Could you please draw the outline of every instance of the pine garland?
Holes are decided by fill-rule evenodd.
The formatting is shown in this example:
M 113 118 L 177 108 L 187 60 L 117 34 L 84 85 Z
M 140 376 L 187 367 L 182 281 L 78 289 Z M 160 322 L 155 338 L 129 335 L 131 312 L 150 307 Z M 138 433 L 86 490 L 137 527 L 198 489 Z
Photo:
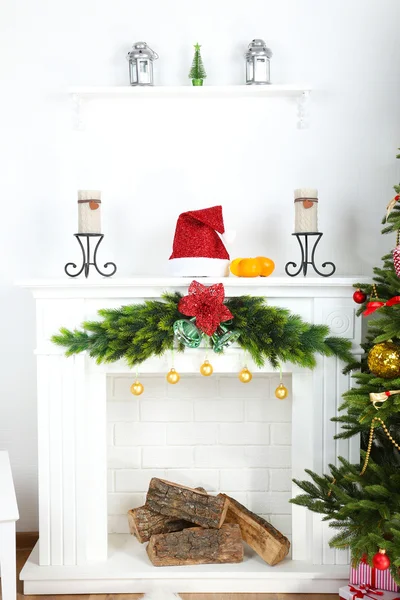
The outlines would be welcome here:
M 174 348 L 181 352 L 185 350 L 185 346 L 176 342 L 173 330 L 174 321 L 187 318 L 178 311 L 178 304 L 183 295 L 179 293 L 164 293 L 161 301 L 148 300 L 143 303 L 129 305 L 116 309 L 103 309 L 99 311 L 100 321 L 87 321 L 82 324 L 82 330 L 61 328 L 60 333 L 52 337 L 53 343 L 67 348 L 66 352 L 67 356 L 85 351 L 99 363 L 108 363 L 123 359 L 132 367 L 139 364 L 153 356 L 159 356 Z M 294 315 L 284 308 L 267 306 L 262 297 L 242 296 L 228 299 L 224 302 L 235 317 L 230 328 L 240 331 L 238 343 L 242 349 L 248 352 L 259 367 L 263 366 L 267 360 L 276 369 L 281 361 L 312 369 L 316 364 L 315 354 L 326 356 L 336 356 L 347 363 L 352 360 L 350 340 L 329 336 L 328 326 L 310 324 L 303 321 L 300 316 Z

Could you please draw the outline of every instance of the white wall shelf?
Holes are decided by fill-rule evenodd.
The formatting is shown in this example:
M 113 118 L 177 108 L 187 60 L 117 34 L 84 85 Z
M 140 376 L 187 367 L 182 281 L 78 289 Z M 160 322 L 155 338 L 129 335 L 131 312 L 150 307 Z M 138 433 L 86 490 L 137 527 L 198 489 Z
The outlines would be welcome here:
M 311 92 L 311 87 L 302 85 L 272 84 L 261 86 L 233 85 L 217 86 L 193 86 L 189 85 L 181 86 L 150 86 L 138 87 L 127 86 L 73 87 L 69 89 L 69 93 L 82 99 L 121 98 L 142 99 L 157 98 L 194 98 L 198 99 L 213 98 L 244 98 L 252 97 L 256 98 L 279 97 L 300 97 Z
M 81 108 L 83 103 L 93 100 L 131 100 L 194 99 L 198 100 L 213 99 L 232 99 L 255 98 L 261 99 L 276 98 L 294 98 L 297 102 L 298 124 L 299 128 L 307 127 L 306 118 L 307 106 L 311 89 L 309 85 L 286 84 L 272 84 L 259 86 L 235 85 L 213 86 L 208 85 L 200 86 L 139 86 L 135 87 L 129 86 L 115 86 L 71 87 L 68 91 L 73 100 L 75 113 L 76 128 L 83 129 L 83 124 Z

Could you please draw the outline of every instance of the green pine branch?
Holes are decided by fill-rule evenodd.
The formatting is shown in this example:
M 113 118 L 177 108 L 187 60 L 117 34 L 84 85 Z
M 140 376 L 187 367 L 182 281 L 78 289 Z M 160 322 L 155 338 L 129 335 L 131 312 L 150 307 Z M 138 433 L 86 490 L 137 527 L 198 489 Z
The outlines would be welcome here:
M 390 465 L 378 465 L 371 459 L 364 475 L 360 476 L 361 464 L 353 465 L 339 456 L 339 467 L 329 465 L 330 473 L 322 476 L 307 469 L 308 480 L 294 480 L 303 493 L 290 501 L 294 504 L 306 507 L 312 511 L 324 515 L 331 528 L 337 531 L 330 540 L 330 546 L 336 548 L 351 548 L 353 563 L 357 564 L 366 553 L 370 562 L 379 547 L 386 549 L 391 559 L 391 572 L 396 581 L 400 583 L 400 577 L 397 571 L 400 564 L 400 471 L 394 472 Z M 364 451 L 361 458 L 365 458 Z
M 71 331 L 62 327 L 59 334 L 53 336 L 52 341 L 57 344 L 66 348 L 66 354 L 70 355 L 85 351 L 99 362 L 113 362 L 124 358 L 130 366 L 139 364 L 154 355 L 158 356 L 173 348 L 176 344 L 174 337 L 173 326 L 175 321 L 187 318 L 177 310 L 181 294 L 163 294 L 162 301 L 149 300 L 139 304 L 124 306 L 118 309 L 104 309 L 98 312 L 102 320 L 84 322 L 81 330 Z M 239 345 L 250 354 L 258 366 L 263 366 L 268 360 L 276 369 L 282 361 L 313 369 L 316 363 L 316 354 L 327 356 L 335 356 L 347 362 L 352 360 L 350 340 L 329 336 L 329 327 L 306 323 L 298 316 L 283 308 L 266 306 L 264 298 L 248 296 L 227 299 L 226 304 L 234 316 L 233 322 L 229 328 L 240 331 Z M 177 351 L 183 351 L 185 346 L 179 345 Z

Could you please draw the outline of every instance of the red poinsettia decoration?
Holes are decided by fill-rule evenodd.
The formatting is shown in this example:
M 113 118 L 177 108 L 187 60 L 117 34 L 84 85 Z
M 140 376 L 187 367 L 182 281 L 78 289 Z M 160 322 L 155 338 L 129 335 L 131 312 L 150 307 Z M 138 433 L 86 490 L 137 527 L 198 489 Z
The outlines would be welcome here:
M 208 287 L 194 280 L 189 286 L 188 295 L 182 298 L 178 305 L 178 309 L 182 314 L 196 318 L 196 326 L 204 333 L 209 336 L 213 335 L 216 331 L 221 322 L 227 321 L 234 318 L 231 312 L 224 304 L 225 293 L 223 284 L 216 284 Z

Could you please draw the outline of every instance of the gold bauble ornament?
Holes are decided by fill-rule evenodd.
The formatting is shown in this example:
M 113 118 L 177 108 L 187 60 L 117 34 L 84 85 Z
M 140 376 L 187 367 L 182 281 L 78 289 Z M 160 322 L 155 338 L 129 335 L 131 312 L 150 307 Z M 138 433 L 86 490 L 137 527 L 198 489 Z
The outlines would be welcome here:
M 252 380 L 252 374 L 248 369 L 247 367 L 244 367 L 240 372 L 238 376 L 239 380 L 244 383 L 248 383 L 249 382 Z
M 169 384 L 176 384 L 179 382 L 180 378 L 180 376 L 178 372 L 173 368 L 172 367 L 168 373 L 167 372 L 166 378 Z
M 130 390 L 133 395 L 138 396 L 142 394 L 144 390 L 144 386 L 137 380 L 131 385 Z
M 281 400 L 286 399 L 289 393 L 288 389 L 283 385 L 285 384 L 280 383 L 276 389 L 275 392 L 276 399 L 277 398 Z
M 400 347 L 389 340 L 375 345 L 369 352 L 368 357 L 368 366 L 371 372 L 378 377 L 389 379 L 400 376 Z
M 211 364 L 210 364 L 208 360 L 205 360 L 203 364 L 201 365 L 200 369 L 200 373 L 204 376 L 211 376 L 213 372 L 213 368 Z

